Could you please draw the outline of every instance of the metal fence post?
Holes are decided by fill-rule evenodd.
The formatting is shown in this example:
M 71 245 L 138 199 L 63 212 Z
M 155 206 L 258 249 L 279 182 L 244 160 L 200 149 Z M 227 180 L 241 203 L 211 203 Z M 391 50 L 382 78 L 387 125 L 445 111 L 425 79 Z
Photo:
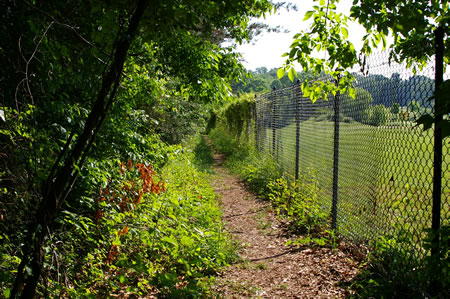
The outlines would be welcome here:
M 301 94 L 301 90 L 299 91 L 300 86 L 300 82 L 298 79 L 297 84 L 297 88 L 295 93 L 296 101 L 295 109 L 296 133 L 296 142 L 295 163 L 295 179 L 297 180 L 299 177 L 299 162 L 300 132 L 300 108 Z
M 432 216 L 432 228 L 433 236 L 431 250 L 431 255 L 434 261 L 440 262 L 439 237 L 441 201 L 442 181 L 442 146 L 443 142 L 442 137 L 442 131 L 438 124 L 443 121 L 443 116 L 441 108 L 442 104 L 438 97 L 435 97 L 435 104 L 434 143 L 433 181 L 433 193 Z M 435 49 L 436 53 L 435 64 L 435 93 L 443 82 L 443 70 L 444 42 L 443 44 L 444 30 L 442 27 L 438 27 L 435 32 Z M 431 281 L 431 287 L 434 288 L 439 281 L 439 277 L 434 277 Z
M 340 110 L 339 103 L 340 97 L 340 93 L 338 90 L 334 98 L 334 146 L 333 153 L 334 151 L 333 164 L 333 181 L 332 208 L 331 212 L 332 216 L 332 229 L 335 230 L 337 229 L 337 214 L 338 192 L 338 177 L 339 155 L 339 130 Z M 339 76 L 336 81 L 336 87 L 339 83 Z
M 257 107 L 257 96 L 255 93 L 255 98 L 253 108 L 254 129 L 255 139 L 255 147 L 258 151 L 259 150 L 259 146 L 258 133 L 259 135 L 258 128 L 258 124 Z
M 276 89 L 274 86 L 271 98 L 272 102 L 272 155 L 275 156 L 276 142 L 276 137 L 275 118 L 276 111 L 275 106 L 275 93 Z
M 260 151 L 264 153 L 266 149 L 266 135 L 267 137 L 266 130 L 267 120 L 267 116 L 266 109 L 267 111 L 266 104 L 266 98 L 265 96 L 260 98 L 261 104 L 261 108 L 260 106 L 261 112 L 261 137 L 259 141 L 260 141 Z

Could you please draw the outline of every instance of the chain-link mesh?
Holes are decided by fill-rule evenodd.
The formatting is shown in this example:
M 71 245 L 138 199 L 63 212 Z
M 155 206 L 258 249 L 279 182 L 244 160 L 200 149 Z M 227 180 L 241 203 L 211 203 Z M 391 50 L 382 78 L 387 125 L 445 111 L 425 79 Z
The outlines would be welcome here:
M 416 125 L 415 120 L 425 113 L 432 113 L 434 104 L 430 98 L 434 91 L 434 70 L 432 62 L 418 74 L 414 74 L 401 64 L 389 63 L 389 53 L 382 52 L 371 56 L 366 69 L 353 72 L 356 79 L 356 98 L 352 99 L 347 95 L 330 96 L 328 101 L 322 100 L 312 103 L 310 99 L 302 96 L 300 84 L 268 93 L 256 98 L 254 139 L 258 149 L 274 156 L 285 172 L 295 176 L 297 172 L 308 175 L 311 170 L 316 172 L 320 190 L 319 199 L 324 209 L 331 211 L 333 195 L 333 174 L 336 173 L 337 227 L 340 233 L 356 241 L 365 241 L 381 235 L 401 236 L 414 241 L 410 251 L 422 255 L 422 241 L 424 237 L 424 229 L 431 227 L 431 218 L 433 175 L 433 129 L 425 131 Z M 449 225 L 450 179 L 449 141 L 443 144 L 441 225 Z M 338 163 L 332 165 L 336 156 Z

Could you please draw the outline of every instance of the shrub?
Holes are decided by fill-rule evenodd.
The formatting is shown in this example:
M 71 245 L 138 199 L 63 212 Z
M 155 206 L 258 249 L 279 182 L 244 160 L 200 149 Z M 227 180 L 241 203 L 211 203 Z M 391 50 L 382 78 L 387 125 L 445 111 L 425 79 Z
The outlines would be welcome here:
M 374 242 L 373 247 L 362 270 L 353 283 L 352 287 L 356 292 L 356 296 L 362 298 L 449 298 L 450 283 L 449 268 L 449 250 L 448 242 L 450 238 L 450 226 L 442 226 L 440 233 L 443 244 L 440 249 L 440 270 L 436 265 L 436 261 L 432 259 L 429 255 L 422 256 L 424 252 L 411 252 L 411 244 L 415 242 L 412 235 L 404 232 L 397 236 L 380 237 Z M 425 249 L 431 249 L 429 241 L 433 238 L 432 234 L 428 234 Z M 440 284 L 431 286 L 430 278 L 438 279 Z
M 347 123 L 352 123 L 355 121 L 350 117 L 345 116 L 341 118 L 341 121 Z
M 236 153 L 236 151 L 239 147 L 238 143 L 232 135 L 226 131 L 220 128 L 214 128 L 216 129 L 212 129 L 209 135 L 213 143 L 214 148 L 219 152 L 226 155 L 226 156 L 230 156 L 234 153 Z
M 421 110 L 421 106 L 420 105 L 417 101 L 413 100 L 409 103 L 408 108 L 408 110 L 412 112 L 419 112 Z
M 271 156 L 262 154 L 255 151 L 252 151 L 248 157 L 243 161 L 242 166 L 240 173 L 241 178 L 247 183 L 251 190 L 259 194 L 266 198 L 269 190 L 268 183 L 276 179 L 281 177 L 281 171 L 279 166 L 275 160 Z
M 285 178 L 278 179 L 268 184 L 269 193 L 269 197 L 279 215 L 284 215 L 295 229 L 308 234 L 321 231 L 327 223 L 327 215 L 321 208 L 318 201 L 318 196 L 319 190 L 316 176 L 314 171 L 310 170 L 306 175 L 302 175 L 296 180 L 289 181 Z
M 355 88 L 355 99 L 353 99 L 347 94 L 343 94 L 340 99 L 341 112 L 346 116 L 350 117 L 359 122 L 364 122 L 367 118 L 367 110 L 370 109 L 373 102 L 373 98 L 371 94 L 366 90 L 362 88 Z
M 398 103 L 393 103 L 391 107 L 391 113 L 394 114 L 398 114 L 400 111 L 400 104 Z
M 371 112 L 369 116 L 369 125 L 380 126 L 384 125 L 388 122 L 390 115 L 388 110 L 384 105 L 380 104 L 370 108 Z

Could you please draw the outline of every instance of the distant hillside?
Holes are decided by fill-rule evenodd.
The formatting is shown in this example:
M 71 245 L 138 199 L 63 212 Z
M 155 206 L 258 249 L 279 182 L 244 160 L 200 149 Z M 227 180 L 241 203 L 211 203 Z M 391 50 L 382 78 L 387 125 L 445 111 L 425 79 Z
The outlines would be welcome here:
M 424 107 L 432 105 L 426 101 L 432 96 L 434 88 L 434 80 L 428 77 L 420 75 L 411 77 L 407 79 L 402 79 L 398 73 L 395 73 L 389 78 L 379 74 L 371 74 L 366 76 L 356 75 L 356 86 L 363 86 L 372 95 L 373 99 L 372 105 L 382 104 L 388 107 L 394 103 L 398 103 L 402 106 L 408 106 L 412 101 L 416 101 L 420 106 Z M 235 82 L 232 86 L 233 93 L 237 96 L 248 93 L 254 93 L 259 94 L 269 92 L 274 88 L 278 89 L 293 85 L 286 75 L 280 81 L 276 75 L 278 69 L 274 68 L 269 70 L 265 67 L 261 67 L 253 71 L 249 71 L 249 76 L 245 81 Z M 297 74 L 297 78 L 301 81 L 307 78 L 313 78 L 312 74 L 302 72 Z

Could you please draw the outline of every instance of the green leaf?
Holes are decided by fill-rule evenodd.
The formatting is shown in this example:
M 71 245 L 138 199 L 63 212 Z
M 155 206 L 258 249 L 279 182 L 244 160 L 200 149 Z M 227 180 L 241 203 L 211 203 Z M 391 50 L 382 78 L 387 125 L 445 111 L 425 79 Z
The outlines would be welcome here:
M 294 68 L 291 68 L 288 73 L 288 75 L 289 79 L 293 82 L 295 78 L 296 75 L 295 72 Z
M 192 239 L 186 236 L 183 236 L 181 239 L 181 244 L 188 247 L 190 246 L 195 242 Z
M 283 68 L 279 68 L 281 69 L 278 69 L 277 74 L 278 79 L 280 79 L 284 77 L 285 73 L 284 69 Z
M 121 284 L 125 284 L 127 281 L 126 277 L 124 275 L 120 275 L 119 278 L 119 280 Z
M 303 20 L 304 21 L 308 20 L 310 17 L 311 19 L 311 17 L 314 13 L 314 11 L 308 11 L 308 13 L 307 11 Z
M 352 99 L 355 99 L 356 95 L 356 90 L 353 88 L 349 88 L 348 90 L 349 94 Z
M 341 31 L 344 36 L 344 38 L 348 38 L 348 32 L 347 28 L 343 27 L 342 26 Z

